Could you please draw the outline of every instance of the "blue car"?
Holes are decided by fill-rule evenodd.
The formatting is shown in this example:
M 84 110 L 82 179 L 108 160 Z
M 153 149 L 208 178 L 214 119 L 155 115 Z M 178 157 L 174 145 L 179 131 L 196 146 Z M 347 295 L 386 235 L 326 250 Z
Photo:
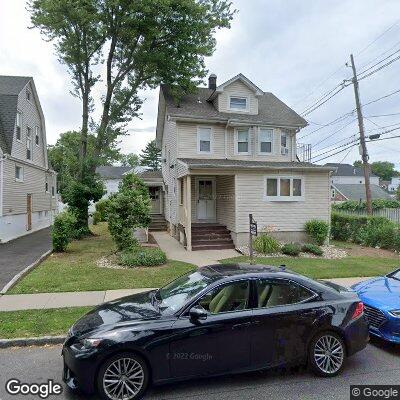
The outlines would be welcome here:
M 365 313 L 368 320 L 370 333 L 387 341 L 400 344 L 400 269 L 399 269 L 383 277 L 379 277 L 364 281 L 352 286 L 352 289 L 356 291 L 365 306 Z

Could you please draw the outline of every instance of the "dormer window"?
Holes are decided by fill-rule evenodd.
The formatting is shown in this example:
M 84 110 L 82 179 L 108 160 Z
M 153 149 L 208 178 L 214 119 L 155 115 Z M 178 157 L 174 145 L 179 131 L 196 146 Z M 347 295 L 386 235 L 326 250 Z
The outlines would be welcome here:
M 246 97 L 234 96 L 230 96 L 230 102 L 229 104 L 230 110 L 241 111 L 248 111 L 248 98 Z

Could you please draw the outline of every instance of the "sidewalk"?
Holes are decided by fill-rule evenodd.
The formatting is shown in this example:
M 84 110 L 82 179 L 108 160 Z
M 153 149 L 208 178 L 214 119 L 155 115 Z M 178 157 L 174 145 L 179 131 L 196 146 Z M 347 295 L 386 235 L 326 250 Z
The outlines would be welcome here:
M 152 288 L 143 288 L 139 289 L 127 289 L 100 291 L 78 292 L 52 293 L 29 294 L 11 295 L 4 295 L 0 297 L 0 312 L 5 311 L 12 311 L 36 309 L 47 309 L 69 307 L 90 306 L 94 306 L 122 297 L 150 290 Z M 355 277 L 353 278 L 345 278 L 327 279 L 342 286 L 349 287 L 358 282 L 368 279 L 367 277 Z

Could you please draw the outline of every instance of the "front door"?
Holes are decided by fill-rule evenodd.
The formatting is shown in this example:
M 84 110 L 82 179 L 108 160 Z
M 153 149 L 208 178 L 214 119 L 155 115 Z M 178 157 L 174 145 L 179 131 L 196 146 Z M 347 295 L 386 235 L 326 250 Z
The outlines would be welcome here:
M 249 280 L 231 282 L 212 290 L 200 299 L 197 304 L 203 307 L 208 313 L 206 320 L 191 320 L 188 315 L 181 316 L 174 325 L 175 338 L 171 339 L 169 357 L 172 377 L 179 378 L 215 374 L 245 369 L 250 365 L 250 337 L 249 332 L 252 319 L 252 311 L 249 307 Z
M 205 221 L 214 221 L 216 217 L 216 207 L 215 184 L 215 179 L 209 178 L 199 178 L 197 181 L 197 219 Z
M 27 194 L 27 229 L 28 231 L 32 229 L 32 196 L 31 194 Z
M 152 205 L 151 213 L 156 214 L 157 214 L 161 213 L 161 209 L 160 192 L 160 187 L 149 187 L 149 192 L 151 200 L 151 207 Z

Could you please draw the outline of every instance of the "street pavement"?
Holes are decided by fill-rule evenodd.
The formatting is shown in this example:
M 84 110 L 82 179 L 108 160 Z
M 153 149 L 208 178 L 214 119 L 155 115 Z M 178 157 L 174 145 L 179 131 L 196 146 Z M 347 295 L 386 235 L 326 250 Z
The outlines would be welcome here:
M 24 236 L 6 243 L 0 243 L 0 290 L 16 275 L 38 259 L 52 248 L 50 228 L 46 228 L 41 230 Z
M 400 346 L 389 345 L 375 339 L 365 350 L 348 359 L 345 369 L 341 375 L 333 378 L 318 378 L 305 370 L 285 372 L 281 371 L 269 371 L 177 383 L 161 386 L 150 390 L 144 399 L 153 400 L 200 399 L 215 400 L 252 400 L 256 399 L 283 400 L 318 400 L 343 399 L 350 400 L 350 384 L 395 384 L 400 382 Z M 52 378 L 55 382 L 61 382 L 62 362 L 60 354 L 61 346 L 17 348 L 0 350 L 0 400 L 19 400 L 19 397 L 11 396 L 5 392 L 5 383 L 8 379 L 17 378 L 26 383 L 42 383 Z M 90 400 L 97 400 L 97 397 L 75 394 L 65 389 L 60 396 L 50 396 L 49 399 Z M 27 400 L 39 399 L 39 396 L 19 396 Z

